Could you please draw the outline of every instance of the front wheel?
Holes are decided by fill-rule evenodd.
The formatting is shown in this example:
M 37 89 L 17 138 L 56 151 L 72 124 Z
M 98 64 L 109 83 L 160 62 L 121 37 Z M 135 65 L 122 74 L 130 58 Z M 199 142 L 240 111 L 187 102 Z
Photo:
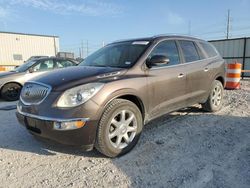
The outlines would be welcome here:
M 139 139 L 143 126 L 142 116 L 140 111 L 137 106 L 133 103 L 127 100 L 121 99 L 115 99 L 107 106 L 103 114 L 99 123 L 99 127 L 98 129 L 96 142 L 95 146 L 98 151 L 105 155 L 109 157 L 116 157 L 124 154 L 128 152 L 135 146 Z
M 9 101 L 15 101 L 19 99 L 20 93 L 22 88 L 19 84 L 15 83 L 9 83 L 7 84 L 6 84 L 2 87 L 1 92 L 1 96 L 4 100 Z
M 221 82 L 217 80 L 215 80 L 212 85 L 212 87 L 208 98 L 206 102 L 202 104 L 202 108 L 206 111 L 210 112 L 214 112 L 218 111 L 222 108 L 223 102 L 223 98 L 224 90 L 223 86 Z

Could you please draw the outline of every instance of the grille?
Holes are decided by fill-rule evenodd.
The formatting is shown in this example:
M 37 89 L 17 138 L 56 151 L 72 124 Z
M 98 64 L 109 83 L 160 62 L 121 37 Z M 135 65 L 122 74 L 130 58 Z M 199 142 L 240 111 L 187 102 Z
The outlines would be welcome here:
M 39 104 L 47 97 L 50 92 L 51 89 L 50 86 L 48 86 L 43 84 L 37 83 L 29 82 L 25 84 L 21 92 L 21 94 L 20 98 L 23 103 L 27 105 L 35 104 Z

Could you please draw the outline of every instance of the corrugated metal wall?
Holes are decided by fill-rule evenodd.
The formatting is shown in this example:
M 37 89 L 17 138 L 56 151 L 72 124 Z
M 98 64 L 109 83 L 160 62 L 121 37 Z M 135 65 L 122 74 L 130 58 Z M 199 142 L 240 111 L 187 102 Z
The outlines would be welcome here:
M 246 40 L 246 53 L 245 64 L 245 68 L 246 70 L 250 70 L 250 38 Z M 245 74 L 248 76 L 250 76 L 250 73 Z
M 241 57 L 243 56 L 244 46 L 244 40 L 231 40 L 226 41 L 218 41 L 212 42 L 213 44 L 221 54 L 224 57 Z
M 48 36 L 24 34 L 12 33 L 8 33 L 0 32 L 0 65 L 3 66 L 11 67 L 22 64 L 27 59 L 32 56 L 42 55 L 49 56 L 56 56 L 56 54 L 59 50 L 59 38 L 55 36 Z
M 217 49 L 226 62 L 229 63 L 236 61 L 242 64 L 243 64 L 243 69 L 246 70 L 250 70 L 250 38 L 240 38 L 238 39 L 218 40 L 210 41 Z M 250 73 L 244 73 L 243 76 L 250 76 Z

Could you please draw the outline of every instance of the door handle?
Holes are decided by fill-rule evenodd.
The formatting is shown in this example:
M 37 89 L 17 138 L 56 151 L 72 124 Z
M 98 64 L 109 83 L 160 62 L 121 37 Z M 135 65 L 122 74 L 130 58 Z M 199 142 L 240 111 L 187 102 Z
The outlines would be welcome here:
M 180 78 L 184 77 L 184 74 L 182 73 L 181 72 L 178 76 L 178 78 Z
M 204 72 L 208 72 L 208 70 L 210 69 L 206 68 L 205 67 Z

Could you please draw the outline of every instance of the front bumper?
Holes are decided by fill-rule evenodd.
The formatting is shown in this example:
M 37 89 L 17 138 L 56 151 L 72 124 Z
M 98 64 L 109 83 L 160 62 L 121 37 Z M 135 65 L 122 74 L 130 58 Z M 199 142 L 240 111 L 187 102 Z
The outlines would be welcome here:
M 18 108 L 16 115 L 19 122 L 31 133 L 40 137 L 46 138 L 57 142 L 63 144 L 75 146 L 80 146 L 86 150 L 91 150 L 93 147 L 95 140 L 96 133 L 97 127 L 97 121 L 92 121 L 87 118 L 64 119 L 53 118 L 35 115 L 23 112 Z M 82 128 L 71 130 L 57 130 L 53 129 L 54 122 L 66 122 L 73 121 L 76 120 L 81 120 L 85 122 L 85 124 Z

